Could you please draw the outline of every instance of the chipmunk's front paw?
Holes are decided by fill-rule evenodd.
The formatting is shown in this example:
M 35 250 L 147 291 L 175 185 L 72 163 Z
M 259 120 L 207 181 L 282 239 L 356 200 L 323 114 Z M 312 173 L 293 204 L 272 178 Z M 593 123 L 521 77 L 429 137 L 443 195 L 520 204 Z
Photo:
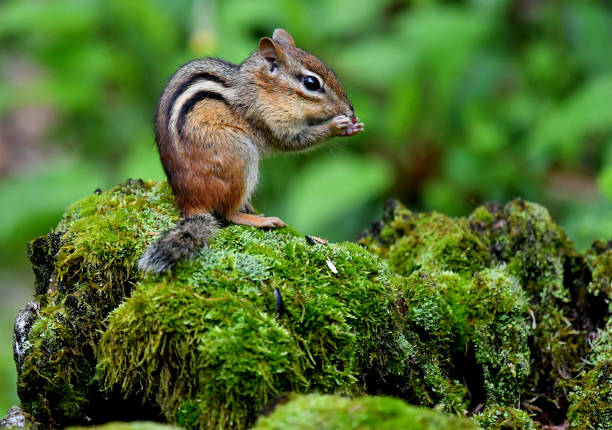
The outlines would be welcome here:
M 331 122 L 331 125 L 336 135 L 342 136 L 346 137 L 353 136 L 364 130 L 364 124 L 356 117 L 351 118 L 345 115 L 340 115 L 333 118 Z

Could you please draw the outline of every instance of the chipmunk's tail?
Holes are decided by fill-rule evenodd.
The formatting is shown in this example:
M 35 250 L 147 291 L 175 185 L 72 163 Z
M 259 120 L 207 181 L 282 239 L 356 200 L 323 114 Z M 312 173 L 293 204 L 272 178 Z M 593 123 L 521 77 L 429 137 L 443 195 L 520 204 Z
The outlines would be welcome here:
M 172 228 L 163 233 L 158 239 L 147 248 L 142 256 L 138 261 L 138 267 L 141 271 L 158 273 L 167 271 L 178 261 L 182 259 L 194 257 L 201 248 L 207 245 L 210 237 L 220 226 L 218 221 L 212 214 L 206 213 L 189 216 L 182 219 Z

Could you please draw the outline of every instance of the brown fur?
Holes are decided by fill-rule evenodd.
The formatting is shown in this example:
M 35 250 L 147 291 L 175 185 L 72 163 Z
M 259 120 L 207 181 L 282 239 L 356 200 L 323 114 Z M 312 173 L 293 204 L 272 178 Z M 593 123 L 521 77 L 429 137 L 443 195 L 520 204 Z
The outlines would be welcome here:
M 182 145 L 181 167 L 176 173 L 179 178 L 175 192 L 177 204 L 182 209 L 184 217 L 198 213 L 214 212 L 225 217 L 239 209 L 243 203 L 245 192 L 244 160 L 240 157 L 241 151 L 237 142 L 245 138 L 245 129 L 249 127 L 242 119 L 236 118 L 222 102 L 205 100 L 198 104 L 187 117 Z

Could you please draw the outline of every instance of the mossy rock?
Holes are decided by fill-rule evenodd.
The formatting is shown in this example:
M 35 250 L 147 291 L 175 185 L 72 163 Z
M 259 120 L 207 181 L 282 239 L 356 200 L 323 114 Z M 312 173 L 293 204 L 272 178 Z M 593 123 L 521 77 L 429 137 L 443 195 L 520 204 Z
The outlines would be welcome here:
M 296 397 L 278 408 L 269 416 L 260 419 L 252 430 L 283 430 L 287 429 L 302 430 L 350 430 L 354 429 L 367 430 L 466 430 L 479 428 L 468 419 L 446 415 L 433 410 L 409 405 L 398 399 L 386 397 L 368 396 L 351 399 L 339 396 L 323 395 L 305 395 Z
M 21 316 L 29 322 L 22 330 L 23 341 L 16 350 L 16 361 L 18 365 L 18 391 L 24 410 L 38 422 L 56 426 L 112 418 L 112 409 L 105 406 L 107 395 L 102 393 L 94 379 L 97 346 L 106 316 L 129 294 L 138 278 L 135 261 L 146 245 L 160 229 L 169 227 L 180 217 L 173 205 L 173 197 L 167 184 L 137 181 L 129 181 L 104 193 L 100 191 L 70 206 L 52 233 L 32 241 L 28 246 L 28 254 L 33 265 L 36 280 L 34 304 L 22 312 L 30 312 Z M 19 328 L 16 324 L 16 339 Z
M 168 274 L 144 276 L 136 270 L 136 261 L 148 244 L 180 218 L 166 183 L 131 181 L 108 191 L 96 193 L 71 206 L 53 232 L 30 243 L 29 252 L 36 276 L 35 299 L 19 314 L 15 330 L 18 389 L 24 411 L 44 428 L 134 420 L 160 421 L 188 428 L 246 428 L 287 393 L 344 394 L 355 398 L 315 396 L 300 397 L 295 402 L 356 402 L 365 410 L 374 405 L 397 410 L 408 407 L 398 400 L 368 400 L 368 395 L 386 395 L 456 415 L 480 412 L 476 422 L 486 428 L 527 428 L 534 423 L 560 425 L 570 416 L 576 423 L 607 423 L 606 407 L 612 400 L 601 384 L 609 376 L 609 328 L 590 346 L 609 318 L 611 243 L 598 241 L 585 255 L 578 252 L 542 206 L 517 200 L 505 205 L 482 205 L 467 218 L 451 218 L 437 213 L 415 214 L 396 203 L 388 204 L 383 218 L 356 243 L 320 244 L 289 228 L 266 231 L 243 226 L 222 227 L 192 261 L 182 261 Z M 593 418 L 581 415 L 583 406 L 605 412 Z M 449 420 L 438 412 L 417 409 L 433 419 Z
M 451 218 L 436 213 L 416 214 L 394 201 L 387 202 L 383 218 L 362 234 L 359 242 L 375 253 L 387 259 L 389 269 L 407 279 L 402 290 L 407 309 L 406 322 L 425 344 L 438 353 L 442 371 L 453 379 L 464 381 L 470 393 L 469 410 L 487 404 L 503 408 L 525 408 L 536 413 L 535 418 L 544 424 L 561 424 L 565 419 L 569 402 L 568 397 L 585 367 L 585 358 L 590 349 L 590 340 L 604 326 L 609 314 L 611 268 L 609 245 L 602 241 L 596 242 L 586 255 L 579 253 L 560 227 L 554 223 L 546 209 L 536 204 L 517 199 L 505 205 L 491 204 L 480 206 L 468 218 Z M 483 282 L 483 274 L 495 275 Z

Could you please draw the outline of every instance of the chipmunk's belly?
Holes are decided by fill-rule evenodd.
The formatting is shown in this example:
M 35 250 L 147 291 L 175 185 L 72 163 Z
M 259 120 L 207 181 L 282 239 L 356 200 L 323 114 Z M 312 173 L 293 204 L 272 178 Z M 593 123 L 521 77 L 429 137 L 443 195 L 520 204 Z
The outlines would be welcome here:
M 245 143 L 246 154 L 245 173 L 245 178 L 246 182 L 245 187 L 246 192 L 245 195 L 245 203 L 248 202 L 257 185 L 258 179 L 258 173 L 259 153 L 257 148 L 254 143 L 249 140 Z

